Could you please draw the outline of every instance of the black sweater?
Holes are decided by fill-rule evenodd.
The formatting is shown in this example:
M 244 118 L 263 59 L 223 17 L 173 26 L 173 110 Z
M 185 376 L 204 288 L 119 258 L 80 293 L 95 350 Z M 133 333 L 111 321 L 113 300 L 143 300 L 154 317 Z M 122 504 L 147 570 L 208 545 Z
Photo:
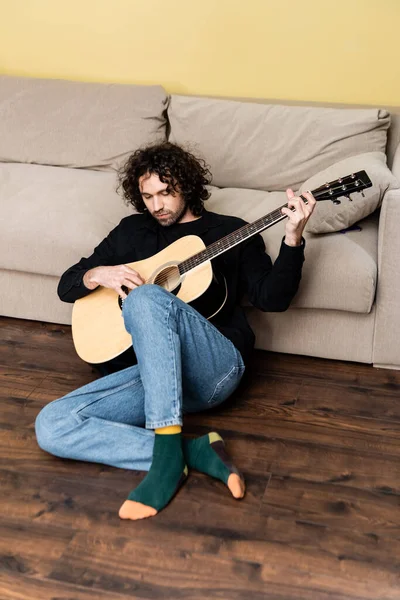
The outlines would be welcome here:
M 282 312 L 288 308 L 299 286 L 304 258 L 304 239 L 300 247 L 291 247 L 282 242 L 280 252 L 274 264 L 265 252 L 265 246 L 261 235 L 255 235 L 212 260 L 213 269 L 225 275 L 228 289 L 228 298 L 224 308 L 212 321 L 219 331 L 232 341 L 242 355 L 245 363 L 254 345 L 254 336 L 240 304 L 245 294 L 252 305 L 264 311 Z M 72 302 L 87 295 L 91 292 L 82 284 L 85 272 L 95 267 L 130 263 L 145 259 L 157 253 L 177 239 L 185 235 L 198 235 L 207 246 L 246 224 L 244 220 L 235 217 L 225 216 L 210 212 L 204 209 L 201 218 L 190 222 L 163 227 L 148 213 L 132 215 L 123 219 L 95 249 L 90 257 L 82 259 L 63 274 L 59 282 L 58 293 L 61 301 Z

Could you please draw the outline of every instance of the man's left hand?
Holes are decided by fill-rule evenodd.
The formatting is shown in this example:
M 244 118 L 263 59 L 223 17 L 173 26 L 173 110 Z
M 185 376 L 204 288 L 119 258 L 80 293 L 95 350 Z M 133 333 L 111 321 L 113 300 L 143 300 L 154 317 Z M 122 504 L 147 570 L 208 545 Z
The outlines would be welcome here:
M 306 199 L 307 203 L 303 201 L 303 199 L 295 195 L 292 189 L 288 189 L 286 192 L 288 200 L 288 207 L 282 208 L 281 212 L 288 217 L 285 228 L 285 236 L 284 243 L 290 246 L 300 246 L 303 232 L 306 224 L 314 210 L 316 203 L 316 201 L 311 192 L 305 192 L 301 195 Z

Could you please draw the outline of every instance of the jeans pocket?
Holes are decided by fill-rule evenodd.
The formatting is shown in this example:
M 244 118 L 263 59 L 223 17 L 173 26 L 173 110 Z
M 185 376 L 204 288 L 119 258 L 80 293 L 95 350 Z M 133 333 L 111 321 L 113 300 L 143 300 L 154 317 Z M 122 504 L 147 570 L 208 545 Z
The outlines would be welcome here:
M 244 365 L 239 367 L 233 367 L 216 385 L 213 393 L 208 401 L 209 406 L 216 406 L 224 401 L 234 392 L 238 385 L 240 381 L 245 370 Z

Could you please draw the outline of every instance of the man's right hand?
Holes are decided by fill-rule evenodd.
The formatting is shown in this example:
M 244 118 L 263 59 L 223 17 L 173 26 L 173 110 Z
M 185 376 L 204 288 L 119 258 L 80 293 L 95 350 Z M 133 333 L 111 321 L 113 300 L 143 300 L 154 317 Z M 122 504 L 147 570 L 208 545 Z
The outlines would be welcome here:
M 100 285 L 106 288 L 113 289 L 124 299 L 128 296 L 123 290 L 122 285 L 131 290 L 145 283 L 139 273 L 126 265 L 122 265 L 112 266 L 101 266 L 91 269 L 84 274 L 83 281 L 84 284 L 87 289 L 93 290 Z

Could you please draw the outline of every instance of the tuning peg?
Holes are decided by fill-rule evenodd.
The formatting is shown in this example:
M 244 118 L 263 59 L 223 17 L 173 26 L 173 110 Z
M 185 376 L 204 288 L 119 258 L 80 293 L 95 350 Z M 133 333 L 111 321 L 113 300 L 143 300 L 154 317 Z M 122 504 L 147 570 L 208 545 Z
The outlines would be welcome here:
M 332 200 L 332 202 L 336 205 L 342 204 L 341 203 L 341 201 L 336 199 Z
M 352 199 L 349 193 L 347 196 L 346 194 L 346 198 L 350 201 L 352 201 Z
M 361 194 L 364 199 L 365 197 L 364 191 L 361 191 Z

